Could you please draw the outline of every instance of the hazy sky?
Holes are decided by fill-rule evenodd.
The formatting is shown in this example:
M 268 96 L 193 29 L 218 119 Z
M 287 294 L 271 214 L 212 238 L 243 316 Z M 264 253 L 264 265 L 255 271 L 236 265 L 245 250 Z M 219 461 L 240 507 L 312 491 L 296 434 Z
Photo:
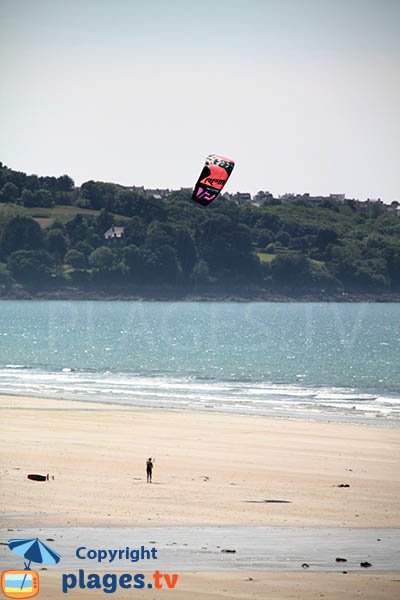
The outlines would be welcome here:
M 227 191 L 257 191 L 264 188 L 277 195 L 292 191 L 316 194 L 341 193 L 361 199 L 381 197 L 386 203 L 400 198 L 400 0 L 129 0 L 0 0 L 1 30 L 0 160 L 12 168 L 42 175 L 70 174 L 78 185 L 89 179 L 152 187 L 192 186 L 208 153 L 219 153 L 237 160 Z

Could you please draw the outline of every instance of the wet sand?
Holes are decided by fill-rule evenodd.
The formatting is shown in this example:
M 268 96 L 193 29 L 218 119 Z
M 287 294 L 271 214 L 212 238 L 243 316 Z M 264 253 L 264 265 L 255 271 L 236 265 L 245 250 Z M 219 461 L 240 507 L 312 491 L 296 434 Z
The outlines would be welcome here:
M 73 570 L 84 569 L 89 571 L 99 569 L 112 572 L 157 569 L 169 572 L 218 571 L 230 572 L 238 571 L 300 572 L 305 562 L 310 572 L 362 572 L 366 569 L 359 564 L 366 561 L 370 562 L 369 572 L 395 571 L 400 566 L 400 529 L 385 528 L 263 527 L 229 526 L 213 527 L 204 526 L 194 527 L 77 528 L 19 529 L 15 534 L 5 530 L 0 530 L 0 540 L 7 540 L 12 536 L 24 539 L 31 539 L 38 536 L 43 540 L 49 540 L 61 556 L 63 569 Z M 4 545 L 0 550 L 1 562 L 4 568 L 14 568 L 16 558 Z M 337 556 L 346 559 L 338 563 Z

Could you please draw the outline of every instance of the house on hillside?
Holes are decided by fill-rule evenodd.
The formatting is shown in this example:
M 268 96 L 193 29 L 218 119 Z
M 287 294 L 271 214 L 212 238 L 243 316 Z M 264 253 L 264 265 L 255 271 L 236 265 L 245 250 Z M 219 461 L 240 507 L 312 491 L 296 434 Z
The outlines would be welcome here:
M 232 198 L 235 203 L 239 205 L 240 205 L 251 202 L 252 198 L 251 194 L 247 192 L 236 192 L 233 196 Z
M 329 196 L 329 200 L 343 204 L 345 203 L 346 197 L 344 193 L 339 193 L 341 194 L 336 193 L 334 194 L 330 194 Z
M 396 201 L 394 201 L 387 207 L 387 211 L 391 214 L 393 214 L 397 216 L 400 216 L 400 202 Z
M 265 204 L 271 204 L 275 201 L 274 200 L 273 194 L 268 191 L 259 190 L 257 193 L 253 198 L 252 203 L 257 206 L 261 206 Z
M 133 191 L 138 193 L 139 194 L 144 196 L 146 192 L 144 186 L 131 186 L 129 189 Z
M 104 234 L 104 238 L 107 240 L 122 239 L 124 235 L 124 227 L 119 227 L 113 226 L 107 230 Z
M 168 189 L 159 189 L 161 188 L 151 189 L 144 189 L 144 193 L 147 198 L 153 198 L 159 200 L 165 198 L 167 198 L 171 193 L 172 192 Z

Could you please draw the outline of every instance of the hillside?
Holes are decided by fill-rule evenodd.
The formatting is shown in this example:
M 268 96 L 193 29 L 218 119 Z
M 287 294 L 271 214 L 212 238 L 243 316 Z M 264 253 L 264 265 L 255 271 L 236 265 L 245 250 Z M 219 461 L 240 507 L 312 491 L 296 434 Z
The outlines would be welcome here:
M 286 205 L 275 199 L 260 206 L 247 203 L 240 205 L 229 199 L 220 198 L 207 208 L 201 207 L 192 202 L 188 191 L 177 191 L 163 197 L 149 194 L 146 190 L 109 183 L 89 181 L 76 188 L 71 177 L 37 177 L 9 169 L 0 163 L 0 293 L 2 297 L 138 297 L 282 299 L 398 299 L 400 295 L 400 216 L 376 204 L 361 212 L 353 201 L 327 202 L 313 207 L 302 199 Z M 111 229 L 111 236 L 107 240 L 104 233 Z

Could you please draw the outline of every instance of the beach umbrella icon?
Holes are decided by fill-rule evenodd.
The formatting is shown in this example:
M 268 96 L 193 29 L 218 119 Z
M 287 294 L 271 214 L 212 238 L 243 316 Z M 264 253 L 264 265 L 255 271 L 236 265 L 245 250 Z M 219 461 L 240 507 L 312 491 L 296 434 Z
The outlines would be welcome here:
M 30 562 L 24 564 L 26 570 L 30 570 L 30 566 L 31 562 L 48 565 L 52 565 L 56 564 L 60 561 L 61 556 L 44 543 L 38 538 L 34 538 L 32 539 L 15 539 L 9 540 L 8 545 L 10 549 L 17 555 L 22 557 Z M 25 575 L 20 589 L 22 589 L 25 581 L 26 575 Z

